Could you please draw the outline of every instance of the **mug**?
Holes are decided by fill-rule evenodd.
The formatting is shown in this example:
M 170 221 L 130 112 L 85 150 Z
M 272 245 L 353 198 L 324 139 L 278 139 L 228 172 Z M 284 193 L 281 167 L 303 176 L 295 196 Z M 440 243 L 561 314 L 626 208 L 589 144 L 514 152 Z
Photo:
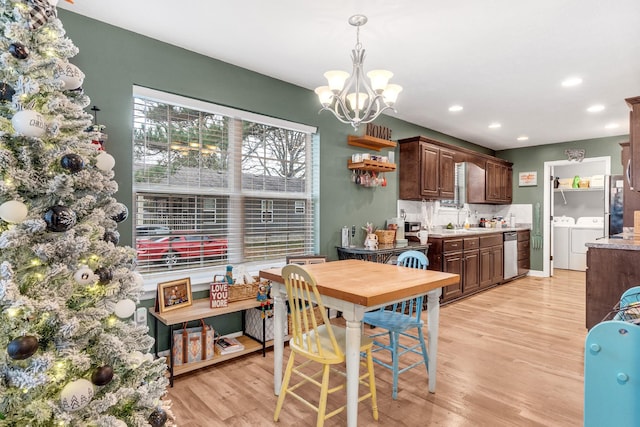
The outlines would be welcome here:
M 427 230 L 420 230 L 417 234 L 418 239 L 419 239 L 421 244 L 423 244 L 423 245 L 428 243 L 428 234 L 429 234 Z

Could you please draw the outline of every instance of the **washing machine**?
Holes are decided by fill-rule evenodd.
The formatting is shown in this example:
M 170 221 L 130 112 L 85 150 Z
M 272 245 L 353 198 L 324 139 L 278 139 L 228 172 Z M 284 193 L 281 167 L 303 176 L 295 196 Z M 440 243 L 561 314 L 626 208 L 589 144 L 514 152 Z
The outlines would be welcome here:
M 575 220 L 573 217 L 565 216 L 554 216 L 553 225 L 554 226 L 553 233 L 553 264 L 554 268 L 563 269 L 569 269 L 569 256 L 570 248 L 569 244 L 570 238 L 570 231 L 575 224 Z
M 586 253 L 587 249 L 585 243 L 594 241 L 604 236 L 604 217 L 581 217 L 576 220 L 575 224 L 571 229 L 569 261 L 569 269 L 573 270 L 586 271 Z

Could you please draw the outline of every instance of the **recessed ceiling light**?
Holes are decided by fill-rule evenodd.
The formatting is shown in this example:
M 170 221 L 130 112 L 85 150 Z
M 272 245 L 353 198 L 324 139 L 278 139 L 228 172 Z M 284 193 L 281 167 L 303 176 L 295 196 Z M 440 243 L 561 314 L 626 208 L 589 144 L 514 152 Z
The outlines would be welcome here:
M 520 136 L 516 139 L 519 141 L 525 141 L 529 139 L 529 137 L 527 136 L 522 135 L 524 136 Z
M 614 129 L 619 127 L 619 124 L 617 123 L 610 123 L 605 126 L 605 129 Z
M 571 77 L 566 79 L 560 84 L 564 87 L 572 87 L 580 85 L 583 81 L 580 77 Z
M 464 110 L 462 109 L 464 108 L 460 105 L 454 105 L 448 108 L 450 109 L 447 109 L 451 112 L 456 112 Z
M 595 104 L 597 105 L 593 105 L 587 108 L 587 111 L 591 113 L 603 111 L 605 108 L 604 106 L 600 104 Z
M 500 128 L 501 126 L 501 124 L 496 122 L 492 123 L 488 126 L 488 127 L 492 129 Z

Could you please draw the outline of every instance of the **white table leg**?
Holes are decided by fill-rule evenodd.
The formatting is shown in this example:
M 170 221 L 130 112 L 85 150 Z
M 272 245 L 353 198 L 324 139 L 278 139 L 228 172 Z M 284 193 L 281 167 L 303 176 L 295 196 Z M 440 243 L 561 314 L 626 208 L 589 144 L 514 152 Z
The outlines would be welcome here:
M 286 291 L 283 284 L 272 283 L 272 294 L 274 306 L 274 391 L 275 395 L 279 395 L 281 387 L 283 371 L 284 333 L 286 317 Z
M 428 326 L 428 352 L 429 358 L 428 365 L 428 389 L 430 393 L 435 393 L 436 385 L 436 374 L 438 341 L 439 325 L 439 312 L 440 310 L 439 301 L 442 291 L 441 287 L 427 293 Z
M 357 427 L 358 405 L 359 377 L 360 361 L 360 353 L 362 320 L 364 313 L 356 311 L 343 312 L 346 322 L 346 355 L 347 395 L 347 427 Z

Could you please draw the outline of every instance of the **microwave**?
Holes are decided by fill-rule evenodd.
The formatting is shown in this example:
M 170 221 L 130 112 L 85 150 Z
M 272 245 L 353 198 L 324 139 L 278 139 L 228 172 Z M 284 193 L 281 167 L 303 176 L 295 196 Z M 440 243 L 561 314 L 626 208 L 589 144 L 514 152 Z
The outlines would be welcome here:
M 405 233 L 410 232 L 416 232 L 420 231 L 421 227 L 421 223 L 419 222 L 405 222 Z

